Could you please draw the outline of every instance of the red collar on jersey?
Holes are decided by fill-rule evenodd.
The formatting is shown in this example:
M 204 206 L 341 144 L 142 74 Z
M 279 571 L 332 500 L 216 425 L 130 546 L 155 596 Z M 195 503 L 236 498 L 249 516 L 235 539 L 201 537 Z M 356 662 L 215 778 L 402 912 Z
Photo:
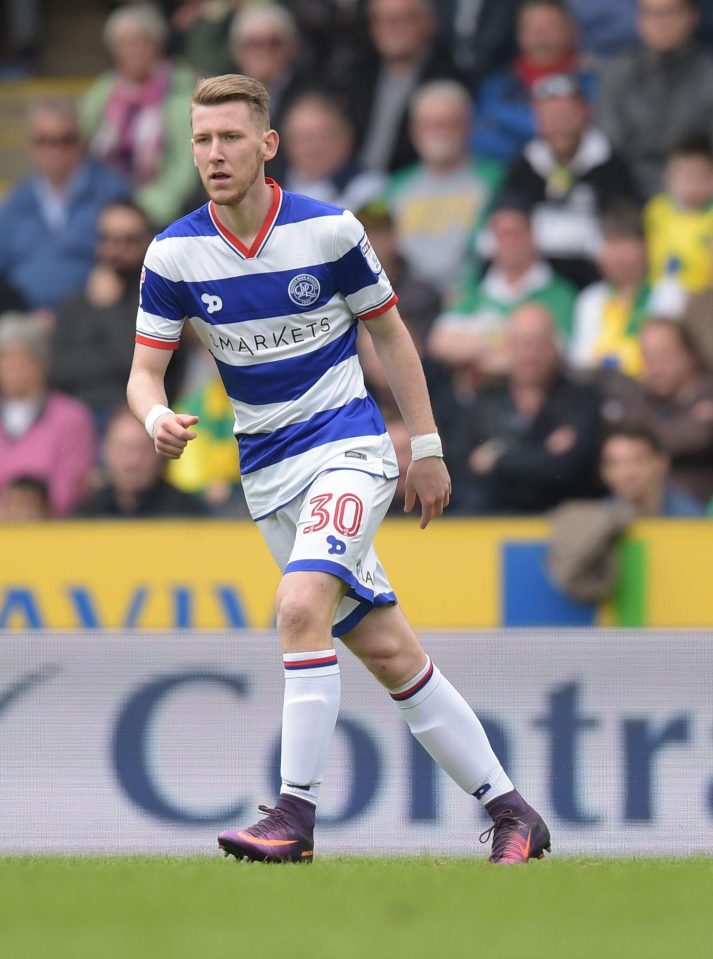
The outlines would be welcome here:
M 269 210 L 253 242 L 249 248 L 225 226 L 219 220 L 213 201 L 209 201 L 209 212 L 214 225 L 222 237 L 244 258 L 254 258 L 260 253 L 275 223 L 281 205 L 282 191 L 278 183 L 271 178 L 266 177 L 265 181 L 273 190 L 273 199 Z

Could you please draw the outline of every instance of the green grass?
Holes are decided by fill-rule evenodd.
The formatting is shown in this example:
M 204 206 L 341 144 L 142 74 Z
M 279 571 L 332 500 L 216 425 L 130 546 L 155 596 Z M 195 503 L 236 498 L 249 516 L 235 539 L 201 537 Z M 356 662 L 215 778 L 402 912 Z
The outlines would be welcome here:
M 220 858 L 29 858 L 0 858 L 0 956 L 4 959 L 196 959 L 222 957 L 293 959 L 382 959 L 476 956 L 491 959 L 590 959 L 659 959 L 713 957 L 713 859 L 637 860 L 554 859 L 521 867 L 494 867 L 482 861 L 423 858 L 409 860 L 321 859 L 311 866 L 252 866 Z

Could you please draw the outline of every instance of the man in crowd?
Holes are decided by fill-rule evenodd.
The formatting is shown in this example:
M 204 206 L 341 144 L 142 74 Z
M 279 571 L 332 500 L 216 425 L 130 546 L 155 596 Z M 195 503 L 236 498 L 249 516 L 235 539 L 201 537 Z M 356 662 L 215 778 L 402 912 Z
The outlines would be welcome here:
M 606 136 L 590 123 L 590 112 L 576 77 L 562 74 L 544 78 L 533 85 L 532 92 L 539 135 L 529 142 L 508 173 L 503 189 L 525 198 L 532 212 L 536 244 L 541 255 L 548 259 L 557 271 L 581 289 L 599 278 L 596 261 L 601 243 L 599 218 L 607 208 L 623 200 L 635 198 L 635 190 L 626 164 L 614 154 Z
M 286 162 L 286 168 L 280 184 L 287 189 L 354 211 L 383 194 L 385 183 L 384 174 L 360 169 L 353 159 L 354 132 L 350 121 L 336 100 L 324 93 L 311 91 L 298 97 L 289 108 L 284 119 L 281 143 Z
M 713 133 L 713 57 L 697 45 L 693 38 L 698 21 L 696 0 L 638 0 L 638 26 L 640 45 L 608 64 L 603 74 L 599 118 L 600 125 L 615 149 L 630 163 L 638 190 L 647 197 L 661 191 L 664 164 L 672 149 L 689 136 L 700 132 Z
M 392 176 L 389 189 L 389 199 L 399 242 L 399 249 L 413 271 L 435 287 L 446 300 L 453 297 L 471 252 L 473 237 L 480 227 L 502 177 L 500 166 L 493 162 L 471 158 L 468 149 L 472 100 L 463 86 L 451 80 L 433 80 L 421 86 L 412 97 L 410 108 L 410 133 L 419 161 Z
M 431 358 L 452 370 L 467 367 L 480 375 L 500 374 L 507 366 L 506 328 L 510 314 L 526 302 L 540 303 L 548 309 L 562 344 L 566 344 L 570 333 L 575 290 L 567 281 L 557 276 L 549 265 L 538 256 L 528 213 L 504 196 L 490 218 L 489 227 L 494 245 L 491 264 L 480 281 L 474 274 L 454 306 L 442 313 L 434 325 L 428 341 L 428 351 Z
M 643 425 L 652 432 L 671 463 L 670 480 L 672 485 L 686 492 L 704 505 L 713 494 L 713 375 L 703 372 L 692 342 L 686 331 L 679 323 L 664 319 L 655 319 L 646 324 L 641 333 L 643 395 L 630 401 L 624 418 Z
M 509 164 L 535 135 L 535 117 L 532 109 L 531 94 L 534 84 L 551 75 L 577 73 L 589 97 L 593 93 L 594 85 L 593 77 L 583 71 L 576 43 L 576 30 L 570 14 L 561 0 L 524 0 L 519 9 L 517 20 L 517 57 L 504 69 L 486 78 L 479 92 L 475 110 L 475 123 L 472 147 L 476 154 L 504 162 Z
M 622 425 L 610 431 L 603 444 L 601 456 L 601 472 L 605 483 L 614 500 L 629 507 L 637 517 L 694 517 L 703 515 L 703 508 L 700 503 L 688 494 L 669 485 L 669 459 L 654 433 L 642 426 Z
M 52 348 L 51 381 L 57 388 L 82 400 L 91 408 L 100 431 L 105 427 L 110 412 L 125 400 L 125 386 L 132 360 L 137 295 L 143 258 L 153 233 L 145 213 L 131 201 L 112 202 L 102 210 L 99 219 L 99 237 L 96 252 L 96 261 L 82 292 L 62 303 L 57 311 Z M 182 361 L 171 366 L 171 392 L 175 395 L 175 385 L 184 365 Z
M 481 514 L 540 513 L 565 500 L 591 494 L 598 438 L 598 398 L 592 387 L 571 382 L 562 372 L 560 352 L 551 313 L 542 304 L 528 303 L 514 311 L 508 326 L 509 373 L 500 383 L 477 390 L 469 410 L 464 411 L 461 419 L 463 426 L 458 449 L 453 451 L 452 462 L 461 461 L 467 464 L 465 472 L 453 486 L 460 512 Z
M 0 206 L 0 271 L 31 308 L 55 309 L 59 303 L 82 288 L 93 265 L 99 213 L 108 202 L 129 197 L 129 186 L 114 173 L 86 156 L 75 109 L 71 103 L 62 101 L 44 101 L 33 105 L 29 113 L 28 128 L 30 158 L 33 171 L 11 190 Z
M 202 516 L 206 512 L 199 499 L 175 488 L 162 478 L 164 463 L 154 450 L 153 443 L 125 405 L 116 410 L 109 421 L 103 445 L 103 460 L 106 471 L 106 484 L 82 504 L 76 515 L 85 518 L 137 518 Z
M 368 7 L 368 21 L 371 46 L 365 59 L 356 64 L 345 92 L 350 116 L 355 124 L 357 132 L 357 160 L 362 167 L 383 172 L 394 171 L 414 162 L 416 155 L 408 130 L 408 105 L 414 91 L 426 81 L 439 78 L 461 79 L 449 52 L 437 37 L 436 20 L 432 0 L 370 0 Z

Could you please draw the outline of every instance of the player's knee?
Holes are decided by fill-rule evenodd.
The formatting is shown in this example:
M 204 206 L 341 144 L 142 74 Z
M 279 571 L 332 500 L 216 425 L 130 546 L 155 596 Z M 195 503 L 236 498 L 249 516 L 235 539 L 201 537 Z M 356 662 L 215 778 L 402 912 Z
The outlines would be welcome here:
M 367 668 L 378 681 L 387 688 L 395 688 L 406 682 L 419 672 L 423 665 L 421 658 L 414 655 L 414 651 L 410 649 L 399 648 L 395 646 L 362 657 L 362 660 Z
M 298 635 L 309 631 L 314 628 L 316 621 L 316 615 L 314 605 L 310 601 L 308 597 L 294 593 L 289 593 L 278 596 L 276 604 L 276 615 L 277 627 L 281 634 Z

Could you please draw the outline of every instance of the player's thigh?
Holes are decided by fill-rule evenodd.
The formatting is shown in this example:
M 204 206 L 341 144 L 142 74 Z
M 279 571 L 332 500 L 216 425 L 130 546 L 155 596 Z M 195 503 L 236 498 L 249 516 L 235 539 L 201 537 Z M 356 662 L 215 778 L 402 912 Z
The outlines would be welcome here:
M 390 605 L 372 609 L 352 630 L 341 637 L 349 649 L 362 661 L 378 680 L 389 688 L 394 688 L 412 679 L 426 664 L 427 656 L 413 629 L 398 605 Z

